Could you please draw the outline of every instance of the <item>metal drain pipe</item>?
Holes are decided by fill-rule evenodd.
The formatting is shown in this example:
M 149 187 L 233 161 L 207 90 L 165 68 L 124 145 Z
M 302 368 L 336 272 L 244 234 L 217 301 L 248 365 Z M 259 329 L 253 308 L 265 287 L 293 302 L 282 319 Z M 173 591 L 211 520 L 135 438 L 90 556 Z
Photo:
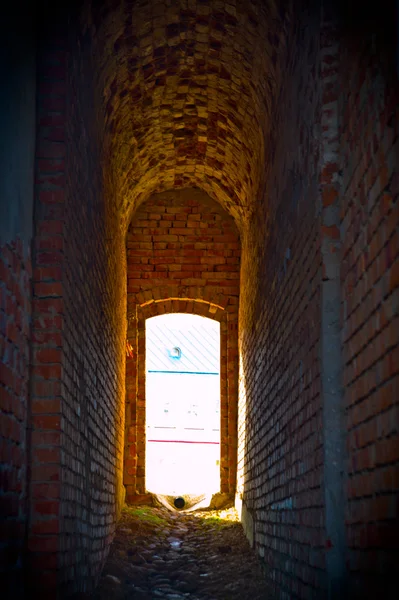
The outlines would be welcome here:
M 174 506 L 179 509 L 182 509 L 185 505 L 185 501 L 183 497 L 178 497 L 174 499 Z

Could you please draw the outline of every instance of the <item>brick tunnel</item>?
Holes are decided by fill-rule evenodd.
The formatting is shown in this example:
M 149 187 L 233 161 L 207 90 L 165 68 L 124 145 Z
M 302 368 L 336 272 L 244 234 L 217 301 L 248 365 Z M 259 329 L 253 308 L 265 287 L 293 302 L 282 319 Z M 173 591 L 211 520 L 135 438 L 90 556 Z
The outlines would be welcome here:
M 390 0 L 371 8 L 356 0 L 343 3 L 324 0 L 84 0 L 50 6 L 18 0 L 3 13 L 0 181 L 0 501 L 1 512 L 0 571 L 6 598 L 84 598 L 94 590 L 112 541 L 122 505 L 145 497 L 145 321 L 149 317 L 178 311 L 217 319 L 221 333 L 221 420 L 220 491 L 234 499 L 251 548 L 266 565 L 271 598 L 375 598 L 395 578 L 399 555 L 398 226 L 399 154 L 398 5 Z

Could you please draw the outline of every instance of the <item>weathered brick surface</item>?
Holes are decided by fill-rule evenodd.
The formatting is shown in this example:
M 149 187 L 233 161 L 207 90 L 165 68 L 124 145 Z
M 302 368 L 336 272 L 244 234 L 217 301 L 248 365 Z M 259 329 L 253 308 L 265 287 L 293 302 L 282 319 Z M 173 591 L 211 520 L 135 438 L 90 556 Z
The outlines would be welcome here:
M 35 224 L 33 248 L 33 278 L 31 373 L 31 463 L 29 499 L 30 522 L 28 544 L 29 587 L 33 589 L 40 587 L 50 598 L 58 582 L 59 552 L 59 534 L 63 528 L 60 518 L 61 493 L 62 415 L 62 378 L 64 354 L 63 333 L 65 309 L 63 291 L 64 237 L 66 158 L 65 130 L 66 112 L 66 38 L 60 35 L 53 47 L 47 48 L 43 43 L 38 53 L 37 112 L 37 131 L 35 177 Z
M 200 187 L 223 204 L 227 210 L 239 218 L 247 215 L 255 199 L 263 175 L 265 156 L 265 135 L 270 125 L 269 118 L 275 84 L 275 64 L 280 45 L 280 12 L 276 2 L 241 2 L 236 0 L 226 3 L 215 0 L 203 2 L 157 0 L 140 2 L 121 1 L 114 3 L 103 3 L 100 10 L 95 4 L 84 16 L 88 35 L 94 33 L 93 52 L 97 57 L 96 74 L 107 126 L 106 140 L 108 157 L 113 170 L 116 200 L 127 225 L 136 206 L 154 192 L 180 187 Z
M 128 499 L 145 492 L 145 361 L 141 359 L 145 354 L 145 319 L 168 312 L 180 312 L 203 315 L 221 322 L 221 492 L 234 493 L 236 465 L 237 377 L 238 367 L 237 335 L 240 256 L 240 238 L 233 220 L 218 204 L 197 188 L 157 194 L 140 206 L 132 221 L 127 233 L 127 285 L 128 339 L 134 349 L 134 356 L 127 362 L 126 381 L 126 414 L 125 471 L 124 477 Z
M 257 217 L 246 231 L 243 240 L 243 264 L 241 285 L 240 338 L 241 362 L 240 381 L 238 494 L 242 498 L 247 532 L 257 551 L 264 559 L 271 590 L 279 597 L 322 597 L 325 592 L 325 529 L 323 471 L 323 446 L 320 350 L 321 326 L 321 290 L 322 264 L 320 230 L 321 226 L 318 185 L 319 169 L 319 125 L 321 109 L 319 26 L 306 12 L 292 14 L 283 28 L 289 40 L 287 52 L 278 57 L 286 72 L 276 99 L 272 133 L 268 143 L 270 160 L 267 185 L 258 206 Z
M 341 225 L 343 244 L 341 277 L 343 298 L 342 314 L 345 405 L 346 413 L 348 465 L 347 494 L 347 519 L 348 567 L 352 584 L 352 597 L 374 598 L 384 586 L 388 586 L 387 575 L 392 574 L 397 564 L 399 538 L 398 523 L 399 461 L 399 335 L 398 316 L 399 280 L 398 237 L 399 89 L 395 60 L 394 3 L 387 3 L 386 12 L 366 11 L 359 20 L 356 13 L 348 14 L 341 63 L 341 98 L 342 132 L 341 139 L 342 185 Z
M 68 177 L 66 189 L 65 220 L 65 265 L 63 281 L 65 305 L 63 382 L 62 475 L 62 502 L 60 514 L 64 526 L 60 538 L 60 566 L 66 593 L 89 591 L 95 584 L 109 549 L 122 501 L 122 453 L 123 449 L 125 345 L 126 334 L 125 303 L 126 293 L 124 251 L 122 239 L 116 219 L 117 215 L 104 189 L 97 135 L 98 124 L 92 114 L 88 98 L 91 88 L 85 83 L 90 73 L 90 64 L 85 56 L 78 55 L 69 61 L 68 98 L 72 103 L 67 126 L 68 146 Z
M 115 212 L 107 207 L 96 150 L 95 123 L 87 105 L 88 86 L 84 83 L 90 70 L 87 60 L 60 30 L 46 37 L 39 54 L 38 122 L 34 258 L 32 376 L 32 456 L 29 542 L 30 586 L 53 598 L 57 588 L 62 596 L 92 590 L 108 551 L 122 499 L 122 461 L 124 421 L 125 313 L 124 295 L 126 291 L 124 264 L 120 259 L 124 252 Z
M 29 249 L 20 239 L 0 247 L 0 512 L 1 516 L 0 535 L 0 576 L 2 580 L 4 593 L 19 592 L 21 581 L 20 571 L 24 555 L 24 542 L 26 533 L 27 455 L 27 439 L 26 432 L 28 405 L 30 320 L 31 310 L 31 262 Z

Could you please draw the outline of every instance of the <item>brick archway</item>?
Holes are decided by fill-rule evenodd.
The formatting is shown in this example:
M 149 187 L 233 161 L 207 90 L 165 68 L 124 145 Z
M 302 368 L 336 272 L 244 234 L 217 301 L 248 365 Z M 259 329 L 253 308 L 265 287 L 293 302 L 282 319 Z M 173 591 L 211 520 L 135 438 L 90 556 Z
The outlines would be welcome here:
M 200 298 L 154 298 L 136 306 L 136 312 L 128 316 L 128 340 L 133 348 L 133 357 L 127 360 L 126 427 L 126 436 L 124 470 L 124 481 L 127 492 L 127 501 L 133 500 L 135 496 L 145 494 L 146 490 L 145 483 L 145 414 L 146 408 L 145 361 L 141 358 L 145 356 L 145 323 L 148 318 L 170 313 L 183 313 L 207 317 L 220 322 L 220 346 L 221 389 L 220 398 L 221 413 L 220 436 L 221 451 L 220 466 L 220 492 L 233 494 L 235 489 L 237 454 L 237 396 L 238 362 L 237 311 L 229 311 L 219 304 Z M 153 290 L 153 295 L 158 296 L 158 290 Z
M 201 189 L 189 188 L 183 190 L 173 190 L 154 195 L 141 205 L 130 225 L 127 237 L 127 309 L 128 323 L 127 338 L 133 349 L 133 359 L 127 358 L 126 375 L 126 417 L 124 477 L 128 500 L 145 493 L 145 320 L 163 314 L 180 312 L 208 317 L 220 322 L 221 340 L 221 493 L 235 493 L 237 438 L 238 340 L 238 313 L 240 261 L 240 237 L 233 218 Z

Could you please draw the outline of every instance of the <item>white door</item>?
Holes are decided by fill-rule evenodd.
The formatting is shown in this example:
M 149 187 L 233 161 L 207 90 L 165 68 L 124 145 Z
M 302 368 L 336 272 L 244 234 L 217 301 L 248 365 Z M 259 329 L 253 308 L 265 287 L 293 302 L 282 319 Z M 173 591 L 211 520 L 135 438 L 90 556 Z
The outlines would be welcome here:
M 149 491 L 167 494 L 179 494 L 213 492 L 219 491 L 220 469 L 219 465 L 220 455 L 220 327 L 218 322 L 203 317 L 181 314 L 171 314 L 147 319 L 146 327 L 146 486 Z

